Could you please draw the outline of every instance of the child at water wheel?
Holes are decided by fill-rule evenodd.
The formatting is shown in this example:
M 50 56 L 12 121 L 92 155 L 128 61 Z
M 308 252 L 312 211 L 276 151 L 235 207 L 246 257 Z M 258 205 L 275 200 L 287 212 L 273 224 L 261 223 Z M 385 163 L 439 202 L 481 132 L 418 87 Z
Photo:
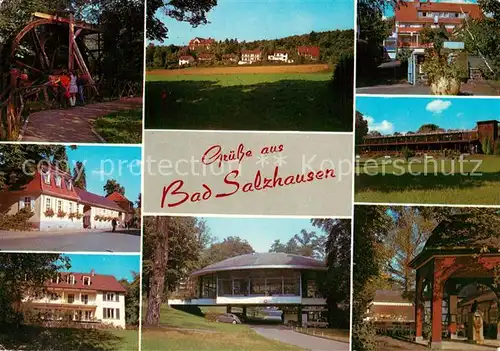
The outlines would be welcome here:
M 67 104 L 70 100 L 70 86 L 71 80 L 69 76 L 68 75 L 66 70 L 63 70 L 63 72 L 59 79 L 61 86 L 64 90 L 63 92 L 64 94 L 64 99 L 61 99 L 64 104 L 63 106 L 67 108 Z

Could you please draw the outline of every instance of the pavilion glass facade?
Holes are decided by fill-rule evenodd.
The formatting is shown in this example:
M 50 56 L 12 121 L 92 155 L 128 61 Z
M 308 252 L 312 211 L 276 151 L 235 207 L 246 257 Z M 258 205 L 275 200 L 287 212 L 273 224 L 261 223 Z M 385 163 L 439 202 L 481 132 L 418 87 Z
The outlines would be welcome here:
M 198 285 L 199 289 L 197 295 L 201 298 L 210 298 L 236 296 L 300 296 L 313 298 L 320 296 L 317 288 L 316 279 L 316 272 L 302 272 L 298 270 L 282 269 L 265 269 L 259 270 L 246 270 L 218 272 L 214 274 L 201 276 L 198 279 Z

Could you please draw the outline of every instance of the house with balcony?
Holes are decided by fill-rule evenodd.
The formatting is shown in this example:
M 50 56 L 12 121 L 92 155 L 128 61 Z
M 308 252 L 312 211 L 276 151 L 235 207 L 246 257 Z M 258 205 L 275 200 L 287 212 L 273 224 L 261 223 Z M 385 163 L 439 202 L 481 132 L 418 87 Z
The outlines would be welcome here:
M 307 326 L 327 326 L 326 315 L 327 311 L 326 300 L 320 293 L 318 283 L 326 274 L 326 267 L 325 263 L 309 257 L 283 253 L 253 253 L 230 258 L 208 266 L 191 274 L 190 282 L 193 288 L 191 296 L 168 300 L 168 305 L 226 306 L 228 313 L 233 308 L 242 309 L 245 315 L 247 307 L 276 307 L 283 311 L 283 322 Z
M 29 221 L 34 229 L 50 231 L 57 230 L 98 229 L 106 230 L 112 228 L 112 219 L 115 218 L 119 220 L 123 218 L 126 211 L 112 200 L 100 195 L 92 193 L 74 186 L 72 176 L 60 168 L 46 166 L 35 172 L 31 179 L 24 185 L 6 188 L 0 192 L 0 214 L 13 215 L 22 210 L 28 210 L 34 213 Z
M 256 62 L 260 62 L 262 59 L 262 51 L 259 49 L 255 49 L 253 50 L 242 50 L 241 53 L 241 59 L 240 64 L 251 64 Z
M 364 153 L 382 153 L 384 154 L 401 152 L 402 148 L 407 148 L 416 152 L 441 152 L 444 150 L 452 150 L 463 153 L 482 153 L 483 147 L 483 143 L 489 142 L 492 146 L 499 137 L 498 130 L 498 120 L 489 120 L 487 121 L 478 121 L 476 129 L 468 130 L 460 130 L 436 131 L 424 133 L 414 133 L 403 135 L 395 135 L 365 136 L 361 144 L 356 145 L 357 152 Z
M 97 274 L 93 270 L 88 273 L 78 273 L 74 272 L 60 273 L 58 277 L 45 282 L 43 291 L 34 293 L 26 293 L 22 301 L 25 308 L 29 308 L 30 312 L 35 314 L 42 320 L 48 322 L 56 322 L 69 321 L 90 324 L 108 324 L 120 328 L 125 328 L 125 299 L 126 290 L 114 276 Z
M 422 43 L 420 32 L 427 26 L 433 28 L 437 28 L 443 26 L 450 34 L 460 27 L 465 19 L 470 18 L 481 18 L 483 14 L 478 4 L 470 2 L 439 2 L 431 1 L 416 0 L 409 1 L 395 9 L 395 33 L 398 51 L 404 48 L 413 49 L 425 49 L 430 45 Z

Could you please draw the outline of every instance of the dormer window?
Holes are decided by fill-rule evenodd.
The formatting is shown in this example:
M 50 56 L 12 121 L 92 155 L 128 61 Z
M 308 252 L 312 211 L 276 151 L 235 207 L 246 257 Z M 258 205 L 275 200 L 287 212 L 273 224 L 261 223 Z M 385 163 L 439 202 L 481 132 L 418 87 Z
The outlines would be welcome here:
M 72 190 L 72 181 L 70 180 L 66 180 L 66 186 L 68 190 Z
M 42 174 L 43 180 L 45 184 L 50 184 L 50 172 L 46 171 L 47 172 L 42 172 Z
M 55 178 L 56 185 L 59 189 L 60 188 L 62 187 L 62 177 L 58 175 L 57 174 Z
M 76 281 L 75 278 L 75 276 L 74 275 L 70 275 L 70 284 L 74 285 Z
M 91 280 L 89 276 L 84 276 L 83 279 L 83 285 L 85 285 L 90 286 L 91 284 Z

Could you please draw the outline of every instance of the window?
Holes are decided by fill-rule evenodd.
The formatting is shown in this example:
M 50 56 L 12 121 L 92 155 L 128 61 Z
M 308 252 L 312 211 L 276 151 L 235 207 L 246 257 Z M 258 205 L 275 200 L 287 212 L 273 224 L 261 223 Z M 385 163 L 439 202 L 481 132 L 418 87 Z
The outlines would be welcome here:
M 91 282 L 90 277 L 86 276 L 84 276 L 83 279 L 83 285 L 85 285 L 90 286 L 91 284 Z
M 114 313 L 115 309 L 111 308 L 103 308 L 103 319 L 114 319 Z
M 85 311 L 85 320 L 91 320 L 93 318 L 92 311 Z
M 46 202 L 45 209 L 47 210 L 51 209 L 51 198 L 47 197 L 46 198 Z
M 42 175 L 43 179 L 45 184 L 50 184 L 50 172 L 46 171 L 48 172 L 43 172 Z
M 57 208 L 58 212 L 61 212 L 63 209 L 62 200 L 58 200 L 57 203 Z
M 50 299 L 54 301 L 54 300 L 58 300 L 59 299 L 59 295 L 56 293 L 51 293 L 50 295 Z
M 116 309 L 115 312 L 116 319 L 120 319 L 120 310 L 118 309 Z
M 24 208 L 26 208 L 30 210 L 31 210 L 31 197 L 24 197 Z
M 73 294 L 68 294 L 68 297 L 67 302 L 69 303 L 73 303 L 75 300 L 75 295 Z
M 74 275 L 70 275 L 70 284 L 75 284 L 76 283 L 75 276 Z
M 62 180 L 61 176 L 57 175 L 55 177 L 56 186 L 60 188 L 62 187 Z
M 87 294 L 82 294 L 81 297 L 81 302 L 84 304 L 88 304 L 89 299 Z
M 115 294 L 115 301 L 118 302 L 119 302 L 119 294 Z
M 104 301 L 113 301 L 115 298 L 115 294 L 111 293 L 107 293 L 105 294 L 104 295 Z
M 66 180 L 66 187 L 68 190 L 72 190 L 72 181 L 70 180 Z
M 71 202 L 69 202 L 69 212 L 72 213 L 73 211 L 73 203 Z

